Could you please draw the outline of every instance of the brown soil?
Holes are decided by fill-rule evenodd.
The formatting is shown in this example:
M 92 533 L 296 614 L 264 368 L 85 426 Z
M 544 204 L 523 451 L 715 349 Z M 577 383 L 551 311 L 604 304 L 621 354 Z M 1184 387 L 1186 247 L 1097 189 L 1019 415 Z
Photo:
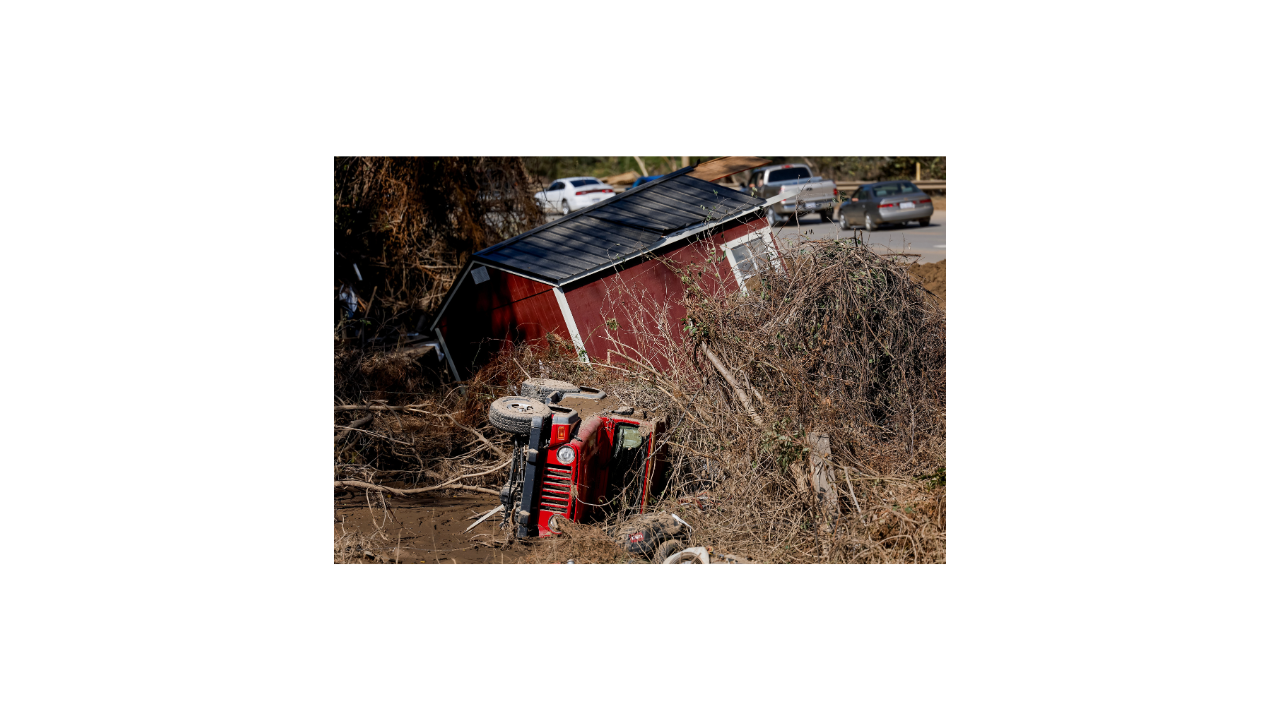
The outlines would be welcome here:
M 498 529 L 501 512 L 477 526 L 469 534 L 463 531 L 480 516 L 499 504 L 496 496 L 467 493 L 424 493 L 403 498 L 387 495 L 385 511 L 379 507 L 376 494 L 367 501 L 363 490 L 344 498 L 335 498 L 334 511 L 335 562 L 339 555 L 339 546 L 349 547 L 362 541 L 361 551 L 367 548 L 369 554 L 350 552 L 349 559 L 354 562 L 444 563 L 459 564 L 492 563 L 516 563 L 532 549 L 524 544 L 503 545 L 504 531 Z M 381 536 L 376 536 L 375 520 L 382 528 Z
M 565 521 L 561 523 L 562 534 L 556 537 L 544 538 L 534 542 L 532 552 L 522 558 L 519 562 L 534 563 L 564 563 L 571 559 L 577 564 L 592 563 L 625 563 L 629 560 L 641 562 L 647 562 L 642 558 L 638 560 L 623 550 L 608 537 L 597 525 L 580 525 Z
M 946 307 L 946 259 L 938 262 L 910 266 L 909 271 L 912 277 L 923 285 L 925 289 L 937 296 L 943 309 Z

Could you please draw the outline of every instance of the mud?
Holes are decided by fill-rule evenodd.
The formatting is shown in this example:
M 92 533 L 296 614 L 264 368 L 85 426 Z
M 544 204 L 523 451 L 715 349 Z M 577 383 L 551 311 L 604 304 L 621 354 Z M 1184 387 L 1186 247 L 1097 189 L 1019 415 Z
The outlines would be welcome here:
M 923 285 L 925 289 L 937 296 L 943 309 L 946 307 L 946 259 L 938 262 L 910 266 L 909 270 L 911 277 Z
M 532 549 L 524 544 L 501 545 L 505 531 L 498 530 L 501 511 L 468 532 L 463 531 L 480 516 L 499 504 L 496 496 L 461 493 L 428 493 L 402 498 L 387 497 L 385 509 L 379 507 L 376 497 L 367 501 L 364 492 L 360 491 L 349 497 L 334 497 L 334 534 L 336 540 L 344 533 L 369 537 L 381 526 L 382 537 L 369 538 L 375 558 L 367 558 L 366 562 L 386 562 L 440 564 L 516 563 Z

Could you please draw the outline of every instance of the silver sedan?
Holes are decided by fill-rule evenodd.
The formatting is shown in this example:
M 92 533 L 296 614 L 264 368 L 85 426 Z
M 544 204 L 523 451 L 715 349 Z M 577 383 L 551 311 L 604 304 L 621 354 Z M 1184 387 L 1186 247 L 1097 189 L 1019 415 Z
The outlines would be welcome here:
M 842 229 L 847 230 L 858 225 L 869 231 L 874 230 L 883 225 L 916 221 L 922 226 L 929 225 L 933 211 L 932 202 L 928 195 L 908 181 L 892 181 L 863 185 L 851 199 L 841 204 L 837 212 L 837 221 Z

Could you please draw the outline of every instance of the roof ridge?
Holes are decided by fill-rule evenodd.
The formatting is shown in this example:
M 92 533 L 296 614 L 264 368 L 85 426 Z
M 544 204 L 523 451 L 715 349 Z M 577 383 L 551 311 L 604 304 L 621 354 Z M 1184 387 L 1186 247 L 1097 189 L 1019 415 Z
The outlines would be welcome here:
M 691 172 L 694 166 L 689 166 L 649 182 L 616 194 L 610 199 L 580 209 L 496 244 L 482 249 L 473 254 L 477 254 L 502 247 L 521 239 L 528 235 L 562 223 L 567 220 L 591 210 L 606 206 L 641 189 L 650 189 L 660 183 L 666 182 L 670 179 Z

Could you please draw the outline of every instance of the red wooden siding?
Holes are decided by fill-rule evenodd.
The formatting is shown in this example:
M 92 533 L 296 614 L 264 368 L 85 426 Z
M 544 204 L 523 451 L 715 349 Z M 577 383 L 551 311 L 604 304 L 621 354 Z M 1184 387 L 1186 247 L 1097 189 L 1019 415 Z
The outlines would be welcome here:
M 490 267 L 486 269 L 490 279 L 477 285 L 469 272 L 462 278 L 438 325 L 459 372 L 466 376 L 489 359 L 507 342 L 545 344 L 546 333 L 556 333 L 567 341 L 571 336 L 550 286 Z
M 680 274 L 686 274 L 694 278 L 702 290 L 710 294 L 739 291 L 735 277 L 719 246 L 767 226 L 767 220 L 757 219 L 750 222 L 732 225 L 711 237 L 678 246 L 661 257 L 598 276 L 587 283 L 564 292 L 590 360 L 613 364 L 622 361 L 614 353 L 631 356 L 638 354 L 661 370 L 670 370 L 662 355 L 674 351 L 670 343 L 679 342 L 686 313 L 684 303 L 685 290 Z M 659 331 L 660 315 L 657 310 L 667 303 L 665 334 Z M 643 326 L 644 332 L 636 333 L 636 325 Z M 616 330 L 609 327 L 610 321 L 616 323 Z M 661 337 L 656 342 L 651 339 L 655 334 Z M 677 268 L 674 272 L 666 263 Z

